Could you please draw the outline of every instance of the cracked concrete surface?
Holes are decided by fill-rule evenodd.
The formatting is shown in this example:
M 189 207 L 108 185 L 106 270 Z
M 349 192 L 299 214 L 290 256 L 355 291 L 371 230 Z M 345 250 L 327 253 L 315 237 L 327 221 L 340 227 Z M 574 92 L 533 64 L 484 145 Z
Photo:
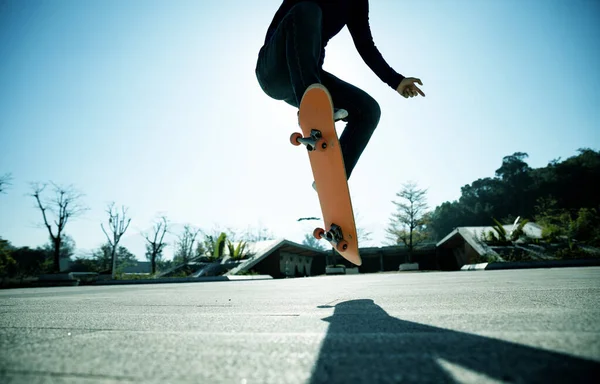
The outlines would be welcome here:
M 20 289 L 0 291 L 0 380 L 4 383 L 245 383 L 414 383 L 590 382 L 600 374 L 600 267 L 462 272 L 418 272 L 230 282 Z

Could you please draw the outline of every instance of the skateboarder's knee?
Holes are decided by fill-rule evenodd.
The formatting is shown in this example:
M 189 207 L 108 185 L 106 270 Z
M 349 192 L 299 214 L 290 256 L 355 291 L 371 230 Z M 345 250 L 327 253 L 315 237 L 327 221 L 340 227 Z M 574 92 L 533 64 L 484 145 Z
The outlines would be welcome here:
M 379 122 L 381 114 L 381 109 L 378 103 L 373 97 L 367 96 L 362 101 L 361 105 L 357 114 L 356 118 L 360 120 L 361 124 L 373 127 L 373 130 Z M 349 118 L 353 115 L 349 112 Z
M 381 109 L 378 103 L 375 99 L 372 99 L 371 106 L 369 109 L 370 119 L 371 122 L 375 125 L 377 125 L 380 119 L 381 115 Z

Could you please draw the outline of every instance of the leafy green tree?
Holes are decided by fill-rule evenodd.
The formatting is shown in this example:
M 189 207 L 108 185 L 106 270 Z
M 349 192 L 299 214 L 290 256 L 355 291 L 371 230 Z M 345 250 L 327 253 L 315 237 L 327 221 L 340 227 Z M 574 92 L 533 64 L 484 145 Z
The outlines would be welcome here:
M 170 269 L 174 267 L 175 265 L 173 261 L 174 260 L 164 260 L 161 259 L 157 260 L 157 269 L 162 272 Z
M 496 170 L 496 177 L 498 181 L 502 197 L 494 211 L 494 216 L 499 217 L 505 217 L 511 215 L 515 216 L 520 215 L 525 216 L 529 216 L 531 212 L 529 210 L 533 201 L 531 187 L 532 183 L 531 170 L 528 164 L 524 161 L 529 155 L 523 152 L 516 152 L 512 155 L 504 157 L 500 168 Z
M 415 233 L 418 237 L 418 242 L 414 244 L 417 244 L 427 242 L 435 241 L 435 235 L 434 230 L 432 225 L 433 219 L 433 211 L 427 210 L 429 211 L 424 212 L 420 220 L 420 224 L 417 229 Z
M 526 163 L 527 153 L 517 152 L 503 158 L 501 166 L 497 169 L 493 178 L 481 178 L 461 188 L 461 197 L 456 201 L 443 203 L 435 208 L 431 216 L 430 228 L 436 240 L 440 240 L 458 226 L 487 226 L 495 218 L 499 218 L 504 222 L 513 221 L 517 216 L 532 218 L 537 222 L 545 218 L 545 230 L 549 238 L 568 237 L 569 220 L 574 221 L 580 209 L 597 210 L 600 206 L 600 184 L 596 182 L 600 177 L 600 152 L 585 148 L 577 150 L 578 154 L 565 160 L 557 159 L 552 160 L 544 167 L 533 169 Z M 549 196 L 554 200 L 555 213 L 546 215 L 539 219 L 535 217 L 540 215 L 537 206 Z
M 109 243 L 104 243 L 97 249 L 93 252 L 92 257 L 96 264 L 98 272 L 105 272 L 112 271 L 112 248 Z
M 138 263 L 136 256 L 125 247 L 123 246 L 119 246 L 116 255 L 118 262 L 117 272 L 120 271 L 127 267 L 132 266 L 136 266 Z
M 570 210 L 577 210 L 580 208 L 598 208 L 600 205 L 600 183 L 596 182 L 600 179 L 600 153 L 587 148 L 580 148 L 577 156 L 573 156 L 558 164 L 554 167 L 555 177 L 554 185 L 550 185 L 550 191 L 545 193 L 552 193 L 556 199 L 559 207 Z
M 427 207 L 426 198 L 427 190 L 418 188 L 417 184 L 413 182 L 404 183 L 402 190 L 395 195 L 403 199 L 399 202 L 393 201 L 397 208 L 396 212 L 392 214 L 389 227 L 385 230 L 389 233 L 389 238 L 396 244 L 404 243 L 408 249 L 409 261 L 412 260 L 412 254 L 415 246 L 425 240 L 423 235 L 418 231 L 424 224 L 423 220 Z
M 600 245 L 600 216 L 597 209 L 593 208 L 579 208 L 576 212 L 571 212 L 567 209 L 558 207 L 557 200 L 550 196 L 538 199 L 538 203 L 536 206 L 536 220 L 543 228 L 542 235 L 548 242 L 557 242 L 566 241 L 568 248 L 572 250 L 575 241 L 596 246 Z
M 109 243 L 104 243 L 101 247 L 94 252 L 92 257 L 96 262 L 100 271 L 111 271 L 112 275 L 115 276 L 124 268 L 137 265 L 137 260 L 134 254 L 132 254 L 125 246 L 119 246 L 115 253 L 115 258 L 117 262 L 113 264 L 113 246 Z M 116 273 L 112 269 L 114 264 L 116 267 Z
M 92 272 L 105 273 L 110 272 L 112 275 L 113 261 L 113 247 L 109 242 L 103 244 L 92 252 L 91 256 L 85 257 L 77 256 L 71 266 L 70 270 L 74 272 Z M 117 261 L 117 273 L 128 266 L 132 266 L 137 265 L 137 258 L 125 247 L 119 246 L 114 254 Z
M 318 250 L 325 251 L 327 250 L 326 246 L 324 245 L 324 241 L 320 241 L 315 238 L 312 234 L 305 234 L 304 241 L 303 239 L 302 244 L 307 246 Z
M 577 218 L 573 221 L 574 238 L 584 241 L 588 244 L 594 246 L 600 246 L 600 217 L 598 209 L 590 208 L 582 208 L 578 210 Z
M 107 271 L 109 266 L 107 264 L 105 269 L 101 267 L 101 263 L 91 257 L 77 256 L 73 261 L 69 269 L 70 272 L 100 272 Z M 107 263 L 110 261 L 107 259 Z
M 206 250 L 206 254 L 209 258 L 215 260 L 223 259 L 225 247 L 227 243 L 227 235 L 225 232 L 221 232 L 218 236 L 212 235 L 205 235 L 204 246 Z
M 227 242 L 227 246 L 229 253 L 230 258 L 234 260 L 238 260 L 242 259 L 247 256 L 247 249 L 248 243 L 244 241 L 239 241 L 236 246 L 233 242 L 232 242 L 228 240 Z
M 455 228 L 469 223 L 469 217 L 462 204 L 456 201 L 452 202 L 444 202 L 433 211 L 431 215 L 430 222 L 431 231 L 433 232 L 435 241 L 439 241 Z
M 76 243 L 74 239 L 68 234 L 64 233 L 62 236 L 59 252 L 60 258 L 61 260 L 66 259 L 71 259 L 75 253 L 76 247 Z M 49 254 L 47 255 L 52 255 L 54 251 L 54 245 L 52 239 L 50 238 L 48 243 L 46 243 L 42 248 Z
M 496 211 L 503 206 L 503 200 L 501 184 L 500 180 L 491 178 L 477 179 L 470 185 L 466 185 L 461 188 L 461 196 L 458 203 L 461 205 L 464 215 L 469 217 L 472 225 L 486 225 L 492 215 L 496 215 Z
M 13 249 L 10 256 L 14 259 L 16 265 L 15 276 L 18 277 L 24 277 L 35 276 L 52 271 L 52 257 L 47 251 L 40 247 L 34 249 L 26 246 Z
M 9 241 L 0 238 L 0 277 L 9 275 L 14 275 L 16 268 L 16 263 L 12 256 L 13 248 Z

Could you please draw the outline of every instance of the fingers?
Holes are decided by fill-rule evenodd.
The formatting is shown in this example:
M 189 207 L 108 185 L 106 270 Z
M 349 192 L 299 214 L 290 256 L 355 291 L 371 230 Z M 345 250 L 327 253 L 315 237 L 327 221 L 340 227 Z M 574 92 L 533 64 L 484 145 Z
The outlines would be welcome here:
M 423 85 L 421 80 L 417 78 L 410 78 L 411 83 L 406 86 L 408 96 L 413 97 L 418 95 L 419 93 L 422 97 L 426 97 L 423 91 L 413 83 L 417 83 L 421 85 Z
M 425 96 L 424 92 L 420 89 L 418 87 L 414 86 L 414 87 L 419 94 L 423 97 L 425 97 Z M 419 83 L 422 85 L 420 82 Z
M 424 97 L 425 95 L 422 90 L 417 87 L 416 85 L 412 84 L 412 86 L 420 95 Z M 422 81 L 418 78 L 413 78 L 413 81 L 417 83 L 422 86 L 423 85 Z
M 405 98 L 411 98 L 420 95 L 425 97 L 424 92 L 414 84 L 417 83 L 422 86 L 423 85 L 422 81 L 418 78 L 410 78 L 406 78 L 403 82 L 407 82 L 409 83 L 403 86 L 402 87 L 402 83 L 398 88 L 399 93 Z M 400 88 L 404 88 L 401 91 Z
M 405 98 L 418 96 L 420 94 L 421 96 L 425 96 L 425 94 L 417 87 L 413 85 L 410 85 L 405 88 L 405 89 L 402 93 L 402 94 Z
M 406 79 L 406 80 L 411 82 L 412 83 L 417 83 L 422 86 L 423 84 L 421 80 L 422 79 L 411 77 L 407 78 Z

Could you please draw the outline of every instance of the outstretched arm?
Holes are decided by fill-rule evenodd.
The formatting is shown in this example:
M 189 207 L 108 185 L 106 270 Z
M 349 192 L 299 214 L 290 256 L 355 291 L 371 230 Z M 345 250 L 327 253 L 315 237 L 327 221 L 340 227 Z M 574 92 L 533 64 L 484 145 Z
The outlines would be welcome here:
M 397 72 L 389 66 L 374 43 L 369 23 L 369 5 L 368 0 L 355 0 L 347 25 L 356 48 L 362 58 L 369 67 L 381 80 L 406 98 L 415 96 L 418 94 L 425 95 L 414 83 L 422 84 L 420 80 L 412 77 L 407 78 Z

